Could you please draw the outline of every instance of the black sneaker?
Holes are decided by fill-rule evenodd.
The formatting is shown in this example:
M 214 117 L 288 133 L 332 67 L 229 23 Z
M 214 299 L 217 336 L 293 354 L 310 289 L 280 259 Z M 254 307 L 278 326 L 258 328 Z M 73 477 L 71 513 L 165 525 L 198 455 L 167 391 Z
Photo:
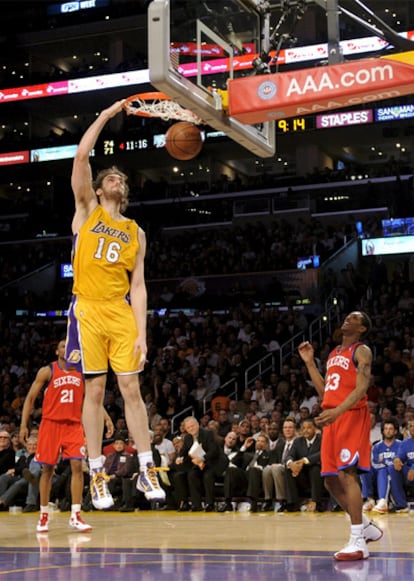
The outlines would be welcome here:
M 233 512 L 233 506 L 231 502 L 226 502 L 221 506 L 219 507 L 218 512 L 222 513 L 227 512 Z
M 274 510 L 273 501 L 271 500 L 265 500 L 262 509 L 263 512 L 270 512 Z
M 285 511 L 288 512 L 296 512 L 300 511 L 300 506 L 298 505 L 288 503 L 286 506 Z
M 250 504 L 250 512 L 255 513 L 258 511 L 258 505 L 257 501 L 252 500 Z
M 122 512 L 134 512 L 135 510 L 133 506 L 128 505 L 124 505 L 120 507 L 119 511 Z
M 187 502 L 183 501 L 181 501 L 179 506 L 177 510 L 180 512 L 187 512 L 191 509 L 190 508 Z
M 192 506 L 190 510 L 192 512 L 199 512 L 203 511 L 203 510 L 202 506 Z

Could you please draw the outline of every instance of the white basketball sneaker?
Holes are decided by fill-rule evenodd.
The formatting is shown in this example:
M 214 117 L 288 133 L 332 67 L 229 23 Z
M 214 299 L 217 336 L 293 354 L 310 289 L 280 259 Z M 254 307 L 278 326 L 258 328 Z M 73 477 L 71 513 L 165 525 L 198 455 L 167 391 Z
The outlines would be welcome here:
M 388 512 L 388 504 L 386 499 L 383 498 L 378 500 L 377 504 L 373 507 L 373 511 L 376 512 L 384 514 Z
M 355 536 L 351 535 L 350 539 L 347 545 L 342 549 L 334 554 L 334 558 L 338 561 L 354 561 L 366 559 L 369 557 L 369 553 L 366 542 L 363 536 Z
M 138 490 L 144 493 L 147 500 L 154 501 L 164 501 L 166 497 L 165 491 L 161 487 L 158 480 L 157 471 L 153 464 L 148 463 L 145 470 L 141 471 L 138 477 L 136 487 Z
M 41 513 L 40 516 L 39 520 L 36 527 L 36 531 L 39 533 L 48 533 L 49 517 L 48 513 Z
M 79 512 L 74 513 L 76 514 L 72 514 L 69 520 L 69 527 L 75 530 L 82 532 L 88 532 L 92 530 L 92 527 L 83 520 Z
M 107 509 L 113 506 L 114 502 L 112 497 L 109 491 L 108 484 L 109 478 L 107 474 L 103 470 L 99 471 L 92 470 L 90 473 L 90 488 L 92 504 L 96 509 L 101 510 Z
M 375 505 L 375 500 L 372 498 L 367 498 L 363 505 L 363 511 L 365 512 L 372 511 Z
M 373 521 L 369 521 L 369 523 L 365 525 L 364 524 L 363 535 L 366 542 L 366 543 L 373 542 L 377 541 L 382 538 L 383 534 L 383 532 Z

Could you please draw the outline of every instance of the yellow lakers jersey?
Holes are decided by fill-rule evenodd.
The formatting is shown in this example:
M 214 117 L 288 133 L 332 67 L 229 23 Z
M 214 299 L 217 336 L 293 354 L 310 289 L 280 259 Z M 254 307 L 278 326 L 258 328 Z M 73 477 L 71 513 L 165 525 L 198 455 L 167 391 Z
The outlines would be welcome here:
M 85 222 L 74 239 L 72 262 L 74 279 L 73 288 L 73 294 L 86 298 L 100 300 L 106 300 L 118 297 L 125 297 L 130 290 L 129 274 L 134 268 L 137 254 L 139 250 L 138 231 L 138 225 L 134 220 L 128 219 L 119 221 L 112 218 L 102 206 L 98 205 Z

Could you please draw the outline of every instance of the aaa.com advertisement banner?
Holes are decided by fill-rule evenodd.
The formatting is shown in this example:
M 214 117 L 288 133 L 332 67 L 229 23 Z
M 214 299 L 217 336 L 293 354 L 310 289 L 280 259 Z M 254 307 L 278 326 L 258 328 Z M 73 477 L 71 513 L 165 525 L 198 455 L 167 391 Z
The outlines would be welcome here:
M 333 110 L 371 102 L 394 98 L 414 92 L 414 51 L 388 57 L 368 59 L 318 68 L 297 70 L 284 73 L 256 76 L 229 80 L 229 112 L 232 117 L 245 124 L 255 124 L 290 117 L 318 113 L 325 110 Z

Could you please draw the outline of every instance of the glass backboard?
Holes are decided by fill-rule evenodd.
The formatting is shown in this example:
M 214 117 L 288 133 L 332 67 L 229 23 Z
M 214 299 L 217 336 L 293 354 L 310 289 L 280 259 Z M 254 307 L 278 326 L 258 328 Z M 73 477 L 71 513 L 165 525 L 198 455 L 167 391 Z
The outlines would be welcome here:
M 252 125 L 243 124 L 230 116 L 227 111 L 227 81 L 245 74 L 251 68 L 253 59 L 260 53 L 261 31 L 260 15 L 256 9 L 256 2 L 248 0 L 153 0 L 148 6 L 148 54 L 151 85 L 168 95 L 184 107 L 194 112 L 208 125 L 227 134 L 232 139 L 259 157 L 272 157 L 275 152 L 275 129 L 273 121 Z

